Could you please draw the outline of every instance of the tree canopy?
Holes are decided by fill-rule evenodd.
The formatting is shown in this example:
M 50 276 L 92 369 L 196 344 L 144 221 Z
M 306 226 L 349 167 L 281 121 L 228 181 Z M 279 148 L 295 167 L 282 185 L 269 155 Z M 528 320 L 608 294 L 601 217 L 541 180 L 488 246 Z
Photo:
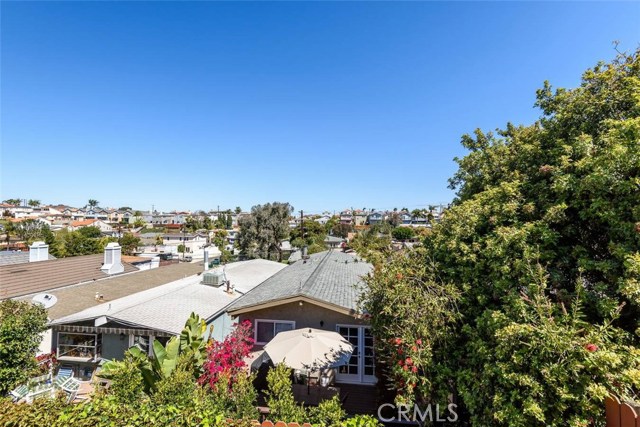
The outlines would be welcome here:
M 369 291 L 364 305 L 370 313 L 386 313 L 398 300 L 397 289 L 403 289 L 403 300 L 417 303 L 404 309 L 413 316 L 373 316 L 372 322 L 382 357 L 395 357 L 399 352 L 409 356 L 387 374 L 404 398 L 421 400 L 453 394 L 464 409 L 464 417 L 474 425 L 584 425 L 603 414 L 603 398 L 610 393 L 625 397 L 640 389 L 640 202 L 640 50 L 630 55 L 621 54 L 609 63 L 601 63 L 584 73 L 579 88 L 553 90 L 548 82 L 537 93 L 536 105 L 542 109 L 541 119 L 529 126 L 510 124 L 495 133 L 478 130 L 461 138 L 469 153 L 456 161 L 460 167 L 449 183 L 458 193 L 452 206 L 425 239 L 423 248 L 410 257 L 398 256 L 378 268 L 368 280 Z M 426 324 L 450 331 L 444 339 L 414 327 L 414 317 L 420 315 Z
M 46 328 L 47 318 L 46 311 L 42 306 L 23 301 L 7 300 L 0 301 L 0 394 L 4 394 L 18 384 L 25 381 L 33 374 L 36 367 L 35 355 L 42 338 L 41 334 Z
M 271 254 L 275 254 L 278 260 L 282 262 L 282 252 L 280 246 L 281 241 L 288 238 L 290 230 L 288 223 L 290 217 L 293 211 L 293 207 L 287 203 L 274 202 L 261 205 L 253 206 L 250 214 L 240 218 L 239 223 L 240 230 L 238 240 L 238 246 L 243 256 L 252 258 L 254 257 L 270 259 Z

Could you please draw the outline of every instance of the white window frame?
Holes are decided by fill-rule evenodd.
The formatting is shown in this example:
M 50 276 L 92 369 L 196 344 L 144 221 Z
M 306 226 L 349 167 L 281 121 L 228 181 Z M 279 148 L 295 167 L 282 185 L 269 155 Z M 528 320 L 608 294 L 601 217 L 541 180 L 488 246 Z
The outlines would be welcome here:
M 98 334 L 90 333 L 71 332 L 63 331 L 57 332 L 56 353 L 56 358 L 63 360 L 77 358 L 79 357 L 74 356 L 70 356 L 60 355 L 60 346 L 67 347 L 73 347 L 80 348 L 93 349 L 93 359 L 97 358 L 98 344 Z M 64 344 L 60 344 L 60 335 L 80 335 L 90 337 L 92 337 L 94 345 L 84 345 Z
M 281 323 L 288 324 L 292 325 L 292 329 L 296 329 L 296 323 L 297 322 L 288 320 L 266 319 L 255 319 L 254 322 L 254 343 L 258 345 L 264 345 L 268 343 L 259 341 L 257 336 L 258 332 L 258 322 L 265 322 L 273 323 L 274 325 L 274 338 L 275 336 L 275 324 L 277 323 Z

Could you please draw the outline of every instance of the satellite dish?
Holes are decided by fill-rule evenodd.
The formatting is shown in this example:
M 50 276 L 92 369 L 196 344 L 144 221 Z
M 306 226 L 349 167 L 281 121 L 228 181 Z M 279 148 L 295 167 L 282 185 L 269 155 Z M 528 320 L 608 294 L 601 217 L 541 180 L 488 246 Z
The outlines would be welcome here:
M 37 303 L 40 304 L 46 309 L 50 308 L 55 305 L 57 301 L 57 297 L 51 294 L 39 294 L 35 296 L 34 296 L 32 300 L 33 303 Z

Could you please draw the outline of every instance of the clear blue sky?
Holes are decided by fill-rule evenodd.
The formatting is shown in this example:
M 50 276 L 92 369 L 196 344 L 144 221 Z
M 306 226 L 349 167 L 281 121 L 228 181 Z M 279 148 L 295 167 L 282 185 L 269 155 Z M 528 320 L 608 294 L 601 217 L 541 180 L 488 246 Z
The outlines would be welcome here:
M 89 197 L 99 200 L 103 206 L 168 209 L 246 208 L 270 201 L 286 201 L 304 211 L 339 210 L 343 208 L 412 208 L 453 199 L 446 183 L 457 167 L 452 158 L 464 155 L 459 136 L 478 127 L 489 131 L 508 122 L 531 124 L 540 114 L 533 106 L 536 90 L 547 79 L 555 86 L 576 87 L 583 70 L 615 55 L 611 41 L 620 40 L 620 49 L 634 50 L 640 40 L 640 3 L 474 2 L 348 2 L 1 2 L 1 198 L 37 198 L 44 202 L 84 205 Z

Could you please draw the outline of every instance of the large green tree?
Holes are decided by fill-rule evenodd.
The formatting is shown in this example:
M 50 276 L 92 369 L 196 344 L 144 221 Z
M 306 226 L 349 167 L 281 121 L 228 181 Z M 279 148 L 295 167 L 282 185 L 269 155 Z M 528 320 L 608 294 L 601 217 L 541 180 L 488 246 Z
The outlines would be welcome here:
M 27 245 L 29 245 L 35 241 L 40 240 L 44 240 L 50 234 L 50 227 L 45 223 L 36 219 L 27 219 L 13 225 L 12 233 Z
M 0 301 L 0 395 L 12 389 L 18 384 L 26 381 L 34 371 L 37 365 L 35 358 L 36 352 L 42 338 L 41 334 L 46 328 L 47 317 L 46 311 L 42 306 L 23 301 L 8 300 Z
M 543 111 L 540 120 L 529 126 L 508 125 L 496 133 L 478 131 L 461 139 L 469 154 L 458 160 L 459 169 L 449 183 L 457 192 L 457 199 L 426 239 L 423 254 L 408 259 L 401 257 L 379 267 L 368 280 L 370 289 L 365 306 L 374 314 L 397 302 L 396 288 L 408 280 L 418 286 L 403 286 L 405 299 L 419 301 L 425 291 L 437 309 L 418 311 L 428 325 L 436 324 L 433 312 L 445 319 L 450 338 L 437 343 L 427 332 L 416 336 L 417 328 L 402 316 L 374 316 L 372 320 L 382 355 L 398 355 L 398 348 L 412 356 L 389 376 L 406 398 L 428 399 L 454 394 L 463 411 L 463 418 L 478 426 L 585 425 L 602 417 L 604 396 L 610 393 L 627 396 L 640 388 L 640 207 L 640 50 L 585 71 L 579 88 L 554 90 L 547 82 L 537 93 L 536 105 Z M 440 294 L 455 296 L 455 306 L 450 305 L 451 298 L 439 299 Z M 416 282 L 414 271 L 421 271 L 421 280 Z M 453 284 L 458 293 L 445 292 Z
M 247 257 L 270 258 L 272 254 L 275 254 L 278 260 L 282 262 L 282 252 L 280 246 L 281 241 L 288 238 L 290 229 L 288 223 L 290 216 L 293 211 L 293 207 L 287 203 L 274 202 L 261 205 L 253 206 L 250 214 L 242 217 L 239 222 L 240 229 L 238 240 L 238 245 L 243 255 Z

